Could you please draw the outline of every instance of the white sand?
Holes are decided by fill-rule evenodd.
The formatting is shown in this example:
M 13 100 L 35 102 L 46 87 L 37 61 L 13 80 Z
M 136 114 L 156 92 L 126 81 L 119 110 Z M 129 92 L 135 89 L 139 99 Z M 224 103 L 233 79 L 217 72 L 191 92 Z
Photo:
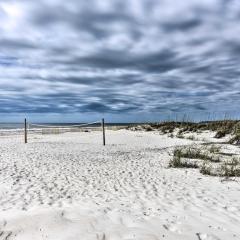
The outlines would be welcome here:
M 239 181 L 222 181 L 217 177 L 209 177 L 201 175 L 198 170 L 172 169 L 167 168 L 173 146 L 190 144 L 194 141 L 167 137 L 154 132 L 132 132 L 125 130 L 118 131 L 107 131 L 107 146 L 103 147 L 101 132 L 81 133 L 68 133 L 57 135 L 31 135 L 27 145 L 23 144 L 23 136 L 0 136 L 0 240 L 8 240 L 12 239 L 31 240 L 45 239 L 56 240 L 90 240 L 95 239 L 102 240 L 129 239 L 146 240 L 157 239 L 192 240 L 219 239 L 223 240 L 240 239 L 240 186 Z

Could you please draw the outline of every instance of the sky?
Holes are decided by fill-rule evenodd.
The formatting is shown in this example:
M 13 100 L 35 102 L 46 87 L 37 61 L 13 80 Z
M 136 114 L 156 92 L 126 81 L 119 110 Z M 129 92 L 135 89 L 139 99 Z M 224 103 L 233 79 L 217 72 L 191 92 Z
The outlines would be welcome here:
M 0 0 L 0 122 L 20 121 L 25 116 L 36 122 L 79 122 L 96 120 L 105 117 L 108 121 L 125 122 L 132 121 L 136 122 L 151 121 L 187 113 L 193 116 L 206 116 L 219 114 L 231 116 L 239 112 L 240 97 L 240 0 L 186 0 L 182 1 L 170 0 L 70 0 L 66 1 L 62 0 Z

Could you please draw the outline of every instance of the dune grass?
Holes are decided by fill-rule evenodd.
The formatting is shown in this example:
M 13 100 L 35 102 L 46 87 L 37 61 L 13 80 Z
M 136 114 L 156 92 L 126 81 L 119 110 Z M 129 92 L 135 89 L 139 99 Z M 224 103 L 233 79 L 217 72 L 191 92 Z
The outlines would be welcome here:
M 193 146 L 186 147 L 182 148 L 178 148 L 174 149 L 173 153 L 173 157 L 169 163 L 169 167 L 174 168 L 199 168 L 200 173 L 205 175 L 225 177 L 227 178 L 232 177 L 240 177 L 240 159 L 233 157 L 226 159 L 226 156 L 220 154 L 220 147 L 212 145 L 207 148 L 200 148 Z
M 175 121 L 169 122 L 153 123 L 141 125 L 126 127 L 129 129 L 152 131 L 157 130 L 165 134 L 170 134 L 174 132 L 177 128 L 179 130 L 177 136 L 179 138 L 183 138 L 183 133 L 196 132 L 208 131 L 212 131 L 216 132 L 215 137 L 216 138 L 222 138 L 229 134 L 233 136 L 229 143 L 236 144 L 240 144 L 240 121 L 234 120 L 224 120 L 220 121 L 213 121 L 194 123 L 196 122 L 173 122 Z
M 197 159 L 208 160 L 214 162 L 220 162 L 219 156 L 217 156 L 213 154 L 211 154 L 211 152 L 206 149 L 198 148 L 191 146 L 192 147 L 182 148 L 176 148 L 174 151 L 174 156 L 176 156 L 182 158 Z

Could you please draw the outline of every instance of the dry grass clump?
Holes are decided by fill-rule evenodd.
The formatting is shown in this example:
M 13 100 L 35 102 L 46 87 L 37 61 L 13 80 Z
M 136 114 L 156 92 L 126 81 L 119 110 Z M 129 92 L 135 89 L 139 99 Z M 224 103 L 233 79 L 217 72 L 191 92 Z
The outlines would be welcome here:
M 164 125 L 161 127 L 160 128 L 161 132 L 164 133 L 173 133 L 173 131 L 174 131 L 176 127 L 175 124 L 171 123 L 172 124 L 168 124 L 164 126 Z M 156 127 L 156 125 L 152 126 L 155 127 Z
M 215 135 L 215 138 L 219 139 L 225 137 L 227 133 L 225 130 L 224 130 L 221 129 L 217 131 Z
M 149 125 L 144 125 L 143 128 L 143 130 L 148 131 L 154 131 L 154 129 Z
M 133 125 L 126 127 L 126 129 L 134 131 L 148 131 L 146 132 L 150 131 L 154 131 L 155 129 L 149 124 L 142 124 L 140 125 Z
M 234 158 L 230 160 L 232 161 L 227 161 L 223 162 L 219 165 L 214 167 L 215 166 L 205 163 L 204 163 L 200 169 L 200 172 L 205 175 L 216 176 L 224 177 L 228 178 L 233 177 L 240 177 L 240 162 L 238 159 Z
M 196 159 L 208 160 L 214 162 L 218 162 L 220 161 L 219 156 L 212 154 L 206 149 L 194 147 L 195 146 L 190 146 L 192 147 L 182 148 L 176 148 L 174 151 L 174 156 L 177 156 L 181 158 Z
M 240 122 L 238 122 L 234 127 L 233 132 L 233 136 L 230 140 L 229 143 L 232 144 L 240 145 Z
M 194 135 L 189 135 L 191 136 L 187 136 L 186 139 L 194 141 L 195 139 L 196 141 L 196 139 Z
M 178 132 L 179 133 L 175 136 L 178 138 L 183 139 L 184 138 L 183 134 Z
M 213 176 L 230 177 L 240 177 L 240 159 L 234 158 L 230 158 L 224 155 L 220 155 L 220 147 L 214 145 L 209 148 L 200 148 L 195 146 L 191 146 L 187 148 L 176 148 L 173 153 L 173 159 L 169 162 L 169 167 L 178 168 L 199 168 L 200 173 L 207 175 Z
M 176 168 L 197 168 L 199 167 L 197 163 L 198 162 L 194 162 L 188 161 L 185 159 L 184 161 L 181 157 L 177 156 L 174 156 L 172 160 L 170 161 L 169 166 L 169 167 Z
M 228 177 L 240 177 L 240 167 L 238 167 L 240 166 L 236 167 L 225 165 L 223 166 L 222 167 L 222 175 L 219 176 L 230 178 Z
M 225 162 L 222 164 L 221 169 L 222 176 L 229 177 L 240 177 L 240 160 L 235 158 L 234 158 L 229 162 Z
M 221 149 L 221 146 L 215 145 L 211 145 L 208 149 L 210 153 L 219 153 Z
M 188 136 L 184 136 L 182 132 L 179 131 L 176 136 L 177 138 L 184 139 L 193 140 L 191 141 L 197 140 L 195 136 L 193 135 Z
M 229 141 L 230 144 L 233 144 L 240 145 L 240 134 L 236 134 L 238 135 L 233 136 Z
M 212 167 L 209 163 L 205 162 L 204 162 L 200 168 L 200 173 L 204 174 L 202 175 L 207 175 L 216 176 L 213 172 L 213 168 Z
M 217 131 L 217 132 L 215 136 L 216 138 L 220 138 L 224 137 L 228 134 L 234 133 L 235 126 L 240 122 L 236 121 L 231 121 L 227 120 L 225 121 L 220 122 L 219 121 L 218 126 L 215 131 Z

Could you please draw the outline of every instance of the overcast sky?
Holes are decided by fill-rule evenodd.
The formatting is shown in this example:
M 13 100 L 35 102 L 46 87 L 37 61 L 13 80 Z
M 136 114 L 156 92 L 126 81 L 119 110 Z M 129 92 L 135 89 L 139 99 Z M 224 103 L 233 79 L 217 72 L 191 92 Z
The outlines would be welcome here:
M 170 0 L 58 0 L 0 0 L 0 121 L 12 121 L 26 115 L 38 121 L 86 121 L 103 116 L 116 121 L 142 121 L 155 119 L 166 114 L 188 112 L 231 112 L 239 110 L 240 102 L 240 0 L 186 0 L 182 1 Z

